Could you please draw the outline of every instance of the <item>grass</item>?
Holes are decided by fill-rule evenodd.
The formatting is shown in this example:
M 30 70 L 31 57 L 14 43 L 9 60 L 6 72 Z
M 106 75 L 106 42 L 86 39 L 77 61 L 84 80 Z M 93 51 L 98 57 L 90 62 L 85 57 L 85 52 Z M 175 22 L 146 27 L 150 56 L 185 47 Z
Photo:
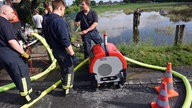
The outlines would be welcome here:
M 166 66 L 167 63 L 170 62 L 174 65 L 172 66 L 192 66 L 192 44 L 188 45 L 170 46 L 160 46 L 156 47 L 149 45 L 142 45 L 144 44 L 137 45 L 131 44 L 133 45 L 121 44 L 117 45 L 117 46 L 120 52 L 125 55 L 125 56 L 141 62 L 154 65 L 162 66 Z
M 128 14 L 129 13 L 131 13 L 138 8 L 145 11 L 152 10 L 167 9 L 173 9 L 175 7 L 177 9 L 176 7 L 179 5 L 181 5 L 181 3 L 170 2 L 168 3 L 155 3 L 157 4 L 149 3 L 136 3 L 120 4 L 116 4 L 107 6 L 106 5 L 104 9 L 103 6 L 94 7 L 93 9 L 97 11 L 98 13 L 102 13 L 106 11 L 109 11 L 124 10 L 124 12 Z M 178 7 L 182 8 L 181 6 Z
M 173 66 L 192 66 L 192 44 L 190 44 L 184 45 L 184 44 L 176 46 L 155 46 L 155 47 L 152 45 L 147 43 L 137 44 L 129 44 L 121 43 L 117 45 L 116 45 L 120 52 L 125 56 L 138 61 L 149 64 L 153 65 L 162 66 L 166 66 L 168 62 L 171 62 Z M 80 58 L 80 61 L 83 61 L 83 49 L 79 48 L 74 48 L 77 56 Z M 130 66 L 134 66 L 134 64 L 129 64 Z
M 177 21 L 182 18 L 183 21 L 188 21 L 192 19 L 192 12 L 191 14 L 192 8 L 192 3 L 190 2 L 188 3 L 184 2 L 186 3 L 178 2 L 179 3 L 175 2 L 169 2 L 167 3 L 136 3 L 121 4 L 117 4 L 106 6 L 102 6 L 94 7 L 93 9 L 97 11 L 98 13 L 102 13 L 108 11 L 112 11 L 123 10 L 125 14 L 130 14 L 134 12 L 134 9 L 135 11 L 138 7 L 141 11 L 158 11 L 162 9 L 165 10 L 170 11 L 170 14 L 166 16 L 168 16 L 173 21 Z M 106 8 L 103 8 L 104 7 Z
M 166 66 L 168 62 L 171 62 L 173 66 L 192 66 L 192 44 L 188 45 L 174 46 L 167 46 L 159 47 L 161 46 L 155 47 L 151 46 L 139 45 L 135 45 L 119 44 L 117 46 L 120 52 L 125 56 L 138 61 L 149 64 L 153 65 L 162 66 Z M 75 51 L 77 55 L 80 59 L 80 61 L 83 61 L 83 54 L 82 49 L 76 48 L 75 47 Z M 134 64 L 129 64 L 130 66 L 134 66 Z
M 166 26 L 168 27 L 160 28 L 155 28 L 155 32 L 157 33 L 161 33 L 169 35 L 174 34 L 175 30 L 176 29 L 171 26 Z
M 168 62 L 170 62 L 175 66 L 192 66 L 192 44 L 175 46 L 154 46 L 150 43 L 140 43 L 136 45 L 137 44 L 129 44 L 121 43 L 117 45 L 116 45 L 121 53 L 127 57 L 145 63 L 160 66 L 166 66 Z M 161 9 L 167 10 L 172 12 L 167 16 L 174 20 L 178 20 L 177 18 L 182 17 L 180 16 L 185 16 L 183 11 L 189 11 L 186 17 L 184 17 L 186 21 L 187 20 L 191 20 L 192 16 L 192 3 L 174 3 L 170 2 L 172 3 L 158 3 L 154 4 L 150 3 L 131 3 L 122 5 L 118 4 L 106 6 L 99 6 L 92 9 L 96 10 L 98 13 L 102 13 L 108 11 L 113 11 L 122 10 L 127 14 L 134 13 L 132 12 L 138 8 L 139 8 L 143 11 L 158 11 Z M 174 28 L 169 27 L 169 25 L 167 25 L 166 29 L 156 28 L 155 29 L 157 32 L 162 33 L 166 33 L 168 34 L 174 32 Z M 75 52 L 77 52 L 77 56 L 80 57 L 80 60 L 83 60 L 83 53 L 82 49 L 76 48 L 75 47 Z

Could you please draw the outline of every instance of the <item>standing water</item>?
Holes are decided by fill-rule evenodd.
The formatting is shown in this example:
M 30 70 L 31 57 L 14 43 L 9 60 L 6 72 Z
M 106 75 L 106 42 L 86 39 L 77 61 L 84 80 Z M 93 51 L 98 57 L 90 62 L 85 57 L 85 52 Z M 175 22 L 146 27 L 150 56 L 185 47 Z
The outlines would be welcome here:
M 184 24 L 185 25 L 183 43 L 192 43 L 192 29 L 191 31 L 192 25 L 192 21 L 186 22 L 181 21 L 177 22 L 173 22 L 167 17 L 160 15 L 160 13 L 155 11 L 149 12 L 142 12 L 140 18 L 140 23 L 137 30 L 133 32 L 133 14 L 126 15 L 122 10 L 120 11 L 115 11 L 113 12 L 109 11 L 99 15 L 99 23 L 97 28 L 102 34 L 106 32 L 108 36 L 108 41 L 112 43 L 117 44 L 123 42 L 128 43 L 132 43 L 133 41 L 137 41 L 145 43 L 151 43 L 156 46 L 163 45 L 170 45 L 174 44 L 175 34 L 176 25 L 180 25 Z

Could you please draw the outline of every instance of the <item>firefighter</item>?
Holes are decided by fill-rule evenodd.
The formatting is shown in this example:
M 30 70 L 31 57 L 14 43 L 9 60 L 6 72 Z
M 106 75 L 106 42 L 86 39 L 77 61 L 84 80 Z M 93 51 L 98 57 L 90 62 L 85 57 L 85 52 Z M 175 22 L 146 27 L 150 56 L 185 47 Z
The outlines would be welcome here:
M 46 17 L 49 17 L 47 16 L 51 14 L 53 9 L 52 8 L 51 2 L 46 1 L 45 3 L 44 1 L 44 7 L 46 12 L 44 16 L 43 14 L 42 28 L 43 29 L 45 29 L 44 25 L 46 24 L 44 24 L 45 22 Z M 44 30 L 41 31 L 44 32 Z M 43 34 L 44 34 L 44 33 L 43 32 Z
M 53 12 L 49 15 L 46 17 L 45 22 L 43 26 L 46 27 L 42 30 L 44 30 L 45 39 L 52 49 L 54 57 L 57 59 L 59 66 L 60 64 L 61 73 L 62 87 L 64 91 L 65 95 L 69 94 L 69 91 L 72 90 L 74 77 L 74 63 L 75 65 L 78 61 L 78 57 L 75 56 L 75 53 L 72 47 L 70 39 L 69 30 L 67 23 L 63 18 L 65 10 L 66 5 L 64 1 L 62 0 L 56 0 L 52 2 Z
M 95 11 L 91 9 L 90 8 L 90 0 L 81 0 L 81 11 L 78 12 L 75 19 L 75 24 L 78 28 L 79 25 L 81 29 L 81 32 L 78 34 L 80 34 L 83 42 L 84 53 L 84 57 L 85 59 L 89 57 L 91 48 L 92 44 L 91 46 L 91 41 L 92 41 L 96 44 L 101 44 L 102 42 L 102 40 L 97 29 L 96 28 L 98 24 L 98 16 L 96 12 L 97 11 Z
M 6 70 L 15 84 L 20 93 L 21 96 L 28 102 L 32 101 L 31 96 L 32 90 L 29 73 L 27 61 L 31 59 L 31 58 L 20 46 L 15 35 L 12 25 L 9 21 L 10 21 L 14 20 L 15 16 L 14 11 L 10 6 L 6 5 L 1 5 L 0 8 L 0 61 L 3 66 Z

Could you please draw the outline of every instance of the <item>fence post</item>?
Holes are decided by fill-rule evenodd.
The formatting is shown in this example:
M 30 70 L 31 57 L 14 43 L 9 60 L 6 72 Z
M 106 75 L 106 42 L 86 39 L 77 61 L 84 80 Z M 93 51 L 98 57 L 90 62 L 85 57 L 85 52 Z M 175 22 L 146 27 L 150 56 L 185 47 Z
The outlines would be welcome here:
M 140 17 L 141 13 L 139 9 L 138 8 L 135 12 L 134 10 L 133 19 L 133 29 L 139 28 L 138 27 L 140 23 Z
M 138 43 L 140 39 L 138 38 L 140 37 L 139 34 L 139 29 L 137 28 L 135 29 L 133 29 L 133 41 L 135 44 L 139 44 Z
M 175 39 L 175 45 L 178 45 L 183 43 L 183 38 L 185 25 L 176 25 Z

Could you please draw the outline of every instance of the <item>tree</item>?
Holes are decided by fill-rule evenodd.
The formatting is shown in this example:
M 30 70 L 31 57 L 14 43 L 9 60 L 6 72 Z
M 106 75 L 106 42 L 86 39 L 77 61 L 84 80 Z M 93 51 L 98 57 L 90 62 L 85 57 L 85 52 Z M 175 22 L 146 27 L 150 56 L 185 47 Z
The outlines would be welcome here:
M 105 3 L 101 0 L 100 0 L 98 4 L 101 5 L 103 5 Z
M 14 7 L 17 11 L 19 18 L 21 22 L 26 23 L 33 24 L 32 21 L 32 17 L 31 13 L 32 15 L 31 2 L 27 0 L 26 1 L 22 1 L 18 4 L 14 4 Z
M 92 6 L 96 6 L 96 2 L 93 0 L 94 1 L 90 1 L 91 5 Z
M 73 2 L 72 6 L 76 6 L 74 5 L 78 6 L 79 6 L 79 5 L 81 2 L 81 0 L 77 0 L 73 1 Z
M 81 9 L 76 5 L 74 6 L 70 6 L 66 8 L 65 14 L 70 14 L 76 12 L 77 12 Z
M 19 18 L 21 21 L 21 22 L 25 23 L 29 23 L 29 24 L 33 25 L 32 18 L 32 16 L 34 9 L 39 9 L 41 15 L 42 13 L 43 15 L 43 9 L 44 11 L 43 4 L 45 1 L 46 0 L 21 0 L 21 2 L 19 3 L 14 3 L 13 5 L 14 7 L 17 11 Z
M 107 2 L 110 4 L 112 4 L 112 1 L 110 0 Z
M 123 2 L 128 3 L 131 1 L 129 0 L 123 0 Z

